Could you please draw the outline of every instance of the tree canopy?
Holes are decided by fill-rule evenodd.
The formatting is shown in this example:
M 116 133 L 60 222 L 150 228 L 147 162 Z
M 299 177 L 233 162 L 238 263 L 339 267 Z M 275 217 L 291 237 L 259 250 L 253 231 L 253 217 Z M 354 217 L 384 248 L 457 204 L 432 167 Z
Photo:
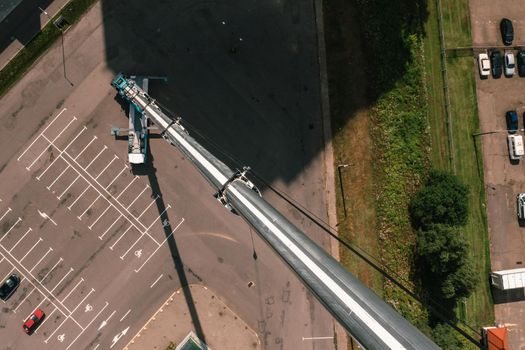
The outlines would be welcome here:
M 432 224 L 445 224 L 453 226 L 461 226 L 466 223 L 468 212 L 468 189 L 455 175 L 440 171 L 432 171 L 426 184 L 415 196 L 411 202 L 410 207 L 410 212 L 413 225 L 416 229 L 426 227 Z

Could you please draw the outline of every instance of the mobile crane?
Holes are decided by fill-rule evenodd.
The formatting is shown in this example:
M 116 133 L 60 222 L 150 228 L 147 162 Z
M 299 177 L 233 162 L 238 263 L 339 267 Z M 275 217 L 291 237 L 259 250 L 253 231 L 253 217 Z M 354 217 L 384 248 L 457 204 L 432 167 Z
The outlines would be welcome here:
M 216 191 L 215 196 L 226 208 L 239 215 L 253 227 L 257 232 L 291 268 L 338 322 L 365 348 L 373 350 L 390 349 L 430 350 L 440 348 L 361 282 L 267 202 L 263 199 L 259 190 L 247 177 L 248 168 L 234 171 L 214 156 L 194 139 L 181 124 L 181 118 L 173 119 L 166 115 L 152 98 L 133 80 L 120 73 L 111 83 L 121 97 L 128 101 L 156 125 L 165 139 L 180 150 L 205 178 Z

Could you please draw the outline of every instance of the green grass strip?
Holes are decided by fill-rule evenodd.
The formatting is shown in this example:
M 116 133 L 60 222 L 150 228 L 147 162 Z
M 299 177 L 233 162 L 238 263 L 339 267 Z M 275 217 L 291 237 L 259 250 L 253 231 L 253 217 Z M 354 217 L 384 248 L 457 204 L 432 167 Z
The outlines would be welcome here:
M 91 7 L 91 6 L 99 0 L 71 0 L 60 12 L 56 14 L 54 18 L 17 54 L 0 72 L 0 97 L 4 95 L 28 70 L 34 63 L 45 51 L 51 47 L 60 36 L 60 31 L 53 25 L 53 21 L 61 15 L 72 25 L 78 21 Z

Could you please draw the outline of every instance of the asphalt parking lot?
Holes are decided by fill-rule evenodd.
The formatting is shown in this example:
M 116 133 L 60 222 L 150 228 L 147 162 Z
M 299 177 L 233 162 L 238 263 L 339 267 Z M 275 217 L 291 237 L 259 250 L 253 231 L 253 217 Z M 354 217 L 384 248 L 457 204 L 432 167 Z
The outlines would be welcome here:
M 485 186 L 490 240 L 491 262 L 491 270 L 499 270 L 523 267 L 525 260 L 525 228 L 520 226 L 516 216 L 516 195 L 521 192 L 525 192 L 525 164 L 523 160 L 516 164 L 510 162 L 507 142 L 507 128 L 505 120 L 505 111 L 516 110 L 519 116 L 519 134 L 524 135 L 524 123 L 525 99 L 523 93 L 525 89 L 525 78 L 520 78 L 517 74 L 510 78 L 502 77 L 498 79 L 489 78 L 483 81 L 479 78 L 477 61 L 472 69 L 476 69 L 478 107 L 480 122 L 480 131 L 487 134 L 476 137 L 481 137 L 484 166 Z M 499 26 L 500 19 L 505 17 L 512 19 L 515 32 L 514 47 L 525 47 L 525 9 L 521 1 L 492 2 L 484 0 L 470 1 L 473 46 L 487 48 L 497 46 L 503 51 Z M 522 289 L 519 293 L 504 293 L 494 292 L 496 322 L 509 325 L 509 340 L 512 349 L 525 349 L 525 300 Z
M 175 50 L 170 36 L 142 37 L 139 50 L 134 50 L 126 36 L 152 29 L 130 31 L 128 19 L 145 14 L 141 2 L 101 2 L 64 37 L 65 67 L 60 44 L 53 47 L 4 98 L 0 107 L 0 163 L 2 185 L 0 189 L 0 273 L 7 275 L 15 270 L 23 279 L 19 288 L 7 302 L 0 315 L 0 336 L 6 347 L 56 349 L 113 349 L 123 347 L 172 293 L 181 288 L 195 332 L 204 338 L 208 334 L 200 321 L 188 284 L 202 284 L 214 292 L 258 335 L 264 349 L 333 349 L 333 319 L 267 245 L 238 217 L 228 212 L 213 196 L 213 190 L 183 156 L 161 138 L 151 139 L 151 166 L 143 172 L 133 172 L 125 162 L 127 141 L 116 140 L 109 134 L 110 127 L 127 125 L 125 114 L 109 84 L 118 71 L 154 74 L 152 66 L 169 72 L 174 79 L 164 86 L 151 86 L 152 95 L 199 126 L 201 131 L 215 135 L 223 147 L 259 171 L 263 176 L 320 217 L 326 218 L 323 153 L 320 149 L 322 133 L 318 104 L 315 42 L 310 7 L 280 9 L 277 3 L 267 7 L 260 21 L 272 39 L 262 43 L 246 34 L 244 43 L 263 52 L 276 42 L 281 56 L 239 49 L 233 59 L 228 42 L 224 51 L 199 51 L 198 57 L 185 55 L 186 47 L 173 53 L 183 61 L 156 52 L 166 42 Z M 221 18 L 209 19 L 214 6 L 182 1 L 176 5 L 186 9 L 187 27 L 177 29 L 177 34 L 190 42 L 195 34 L 201 48 L 215 41 L 215 29 L 231 22 L 229 11 L 244 19 L 246 9 L 239 10 L 238 3 L 223 4 Z M 321 245 L 329 247 L 327 235 L 264 187 L 264 196 Z M 134 23 L 157 30 L 160 16 L 172 16 L 174 3 L 157 2 L 155 14 Z M 24 319 L 38 306 L 48 315 L 32 337 L 24 334 L 21 328 Z M 294 31 L 283 43 L 283 27 L 274 27 L 275 10 L 293 22 Z M 288 72 L 288 63 L 301 75 L 298 81 L 268 68 L 267 64 Z M 189 11 L 198 13 L 200 31 L 196 31 Z M 260 27 L 243 22 L 240 29 L 260 31 Z M 171 33 L 164 26 L 161 33 Z

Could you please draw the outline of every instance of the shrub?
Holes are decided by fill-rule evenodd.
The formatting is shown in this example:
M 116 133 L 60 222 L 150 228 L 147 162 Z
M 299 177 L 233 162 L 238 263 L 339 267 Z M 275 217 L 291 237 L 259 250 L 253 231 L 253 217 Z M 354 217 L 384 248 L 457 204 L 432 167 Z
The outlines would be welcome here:
M 468 212 L 468 189 L 455 175 L 440 171 L 432 171 L 426 184 L 416 195 L 412 200 L 410 206 L 410 213 L 413 225 L 416 229 L 427 227 L 432 224 L 445 224 L 453 226 L 461 226 L 466 224 Z

